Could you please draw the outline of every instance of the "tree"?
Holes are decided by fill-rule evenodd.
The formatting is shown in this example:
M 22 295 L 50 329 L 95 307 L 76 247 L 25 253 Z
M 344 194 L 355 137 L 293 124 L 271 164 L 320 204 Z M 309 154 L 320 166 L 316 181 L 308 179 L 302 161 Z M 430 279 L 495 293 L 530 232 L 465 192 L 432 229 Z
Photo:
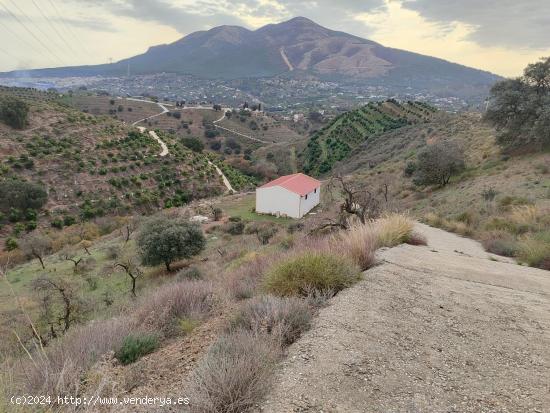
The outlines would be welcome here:
M 452 176 L 460 172 L 465 169 L 464 156 L 462 150 L 454 142 L 447 141 L 440 142 L 430 145 L 417 155 L 416 169 L 413 176 L 413 181 L 418 185 L 427 185 L 434 184 L 444 186 L 448 184 Z
M 138 264 L 136 256 L 126 254 L 126 255 L 121 258 L 115 265 L 115 267 L 119 267 L 124 270 L 125 274 L 130 278 L 131 282 L 131 293 L 133 297 L 136 297 L 136 283 L 138 278 L 143 275 L 143 273 L 140 268 Z
M 490 104 L 484 118 L 498 130 L 497 142 L 507 150 L 540 151 L 550 146 L 550 57 L 527 66 L 522 77 L 514 79 L 509 79 L 496 83 L 491 90 Z
M 7 125 L 17 129 L 22 129 L 27 125 L 28 121 L 28 116 L 29 108 L 27 104 L 23 101 L 19 99 L 10 97 L 0 101 L 0 119 Z
M 182 140 L 184 146 L 185 146 L 193 151 L 198 153 L 202 152 L 204 148 L 204 144 L 197 138 L 193 137 L 184 137 Z
M 32 281 L 32 289 L 41 295 L 42 313 L 42 317 L 50 328 L 50 334 L 54 339 L 58 334 L 56 328 L 61 328 L 62 333 L 67 332 L 72 324 L 80 318 L 80 314 L 83 307 L 82 303 L 79 299 L 77 294 L 78 288 L 69 281 L 64 279 L 51 277 L 43 275 Z
M 29 234 L 22 239 L 19 244 L 20 248 L 25 254 L 28 257 L 32 257 L 38 259 L 43 269 L 45 269 L 45 265 L 43 259 L 46 255 L 52 252 L 52 240 L 48 236 L 38 233 L 33 234 Z
M 30 209 L 38 210 L 47 202 L 47 194 L 43 187 L 37 184 L 10 179 L 0 182 L 0 210 L 7 211 L 13 208 L 18 209 L 22 211 Z
M 154 265 L 165 264 L 167 271 L 171 271 L 170 265 L 174 260 L 181 259 L 187 259 L 199 253 L 204 249 L 206 242 L 202 230 L 197 224 L 191 223 L 181 218 L 171 218 L 164 216 L 158 216 L 147 221 L 143 226 L 137 238 L 137 243 L 143 265 Z

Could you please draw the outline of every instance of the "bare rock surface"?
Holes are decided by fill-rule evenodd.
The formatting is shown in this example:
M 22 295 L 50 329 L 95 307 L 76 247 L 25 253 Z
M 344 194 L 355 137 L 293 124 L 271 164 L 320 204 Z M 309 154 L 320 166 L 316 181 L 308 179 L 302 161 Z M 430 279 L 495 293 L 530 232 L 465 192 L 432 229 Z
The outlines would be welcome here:
M 276 374 L 273 389 L 258 410 L 266 412 L 550 412 L 550 272 L 519 266 L 499 257 L 497 262 L 486 253 L 477 242 L 419 224 L 416 229 L 428 238 L 428 247 L 402 246 L 379 253 L 380 265 L 366 272 L 363 281 L 336 296 L 328 307 L 322 309 L 311 330 L 289 348 L 288 356 Z

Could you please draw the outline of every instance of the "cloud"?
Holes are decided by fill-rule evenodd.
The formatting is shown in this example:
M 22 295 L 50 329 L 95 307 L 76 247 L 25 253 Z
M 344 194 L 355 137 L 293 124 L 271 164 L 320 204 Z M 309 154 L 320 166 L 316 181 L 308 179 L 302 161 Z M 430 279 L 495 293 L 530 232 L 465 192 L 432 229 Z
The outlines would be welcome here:
M 467 38 L 482 46 L 489 46 L 510 47 L 523 49 L 550 50 L 550 1 L 546 0 L 418 0 L 406 0 L 402 2 L 403 7 L 416 11 L 425 18 L 442 25 L 451 25 L 458 22 L 471 26 L 471 31 Z

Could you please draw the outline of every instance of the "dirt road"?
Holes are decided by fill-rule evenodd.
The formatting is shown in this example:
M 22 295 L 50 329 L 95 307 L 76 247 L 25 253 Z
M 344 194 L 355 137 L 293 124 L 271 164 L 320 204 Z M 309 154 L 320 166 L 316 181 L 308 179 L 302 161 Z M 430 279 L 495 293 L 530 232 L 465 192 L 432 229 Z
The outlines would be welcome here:
M 437 229 L 419 225 L 417 229 L 428 237 L 429 247 L 400 246 L 379 253 L 382 264 L 366 272 L 364 281 L 334 297 L 330 305 L 321 311 L 311 330 L 290 347 L 288 356 L 276 376 L 273 390 L 261 408 L 262 412 L 500 412 L 550 412 L 550 273 L 505 262 L 492 261 L 477 243 Z

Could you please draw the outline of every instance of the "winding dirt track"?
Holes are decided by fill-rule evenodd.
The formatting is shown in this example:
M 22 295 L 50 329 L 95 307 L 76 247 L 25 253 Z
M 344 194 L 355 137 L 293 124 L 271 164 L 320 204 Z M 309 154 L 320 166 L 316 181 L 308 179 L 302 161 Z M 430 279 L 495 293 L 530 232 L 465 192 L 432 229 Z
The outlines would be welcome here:
M 276 376 L 273 390 L 261 407 L 262 412 L 495 412 L 550 412 L 550 273 L 490 259 L 477 242 L 419 224 L 417 230 L 428 237 L 429 247 L 402 246 L 380 252 L 381 264 L 365 273 L 365 280 L 335 297 L 329 306 L 322 310 L 312 329 L 290 347 L 288 356 Z

